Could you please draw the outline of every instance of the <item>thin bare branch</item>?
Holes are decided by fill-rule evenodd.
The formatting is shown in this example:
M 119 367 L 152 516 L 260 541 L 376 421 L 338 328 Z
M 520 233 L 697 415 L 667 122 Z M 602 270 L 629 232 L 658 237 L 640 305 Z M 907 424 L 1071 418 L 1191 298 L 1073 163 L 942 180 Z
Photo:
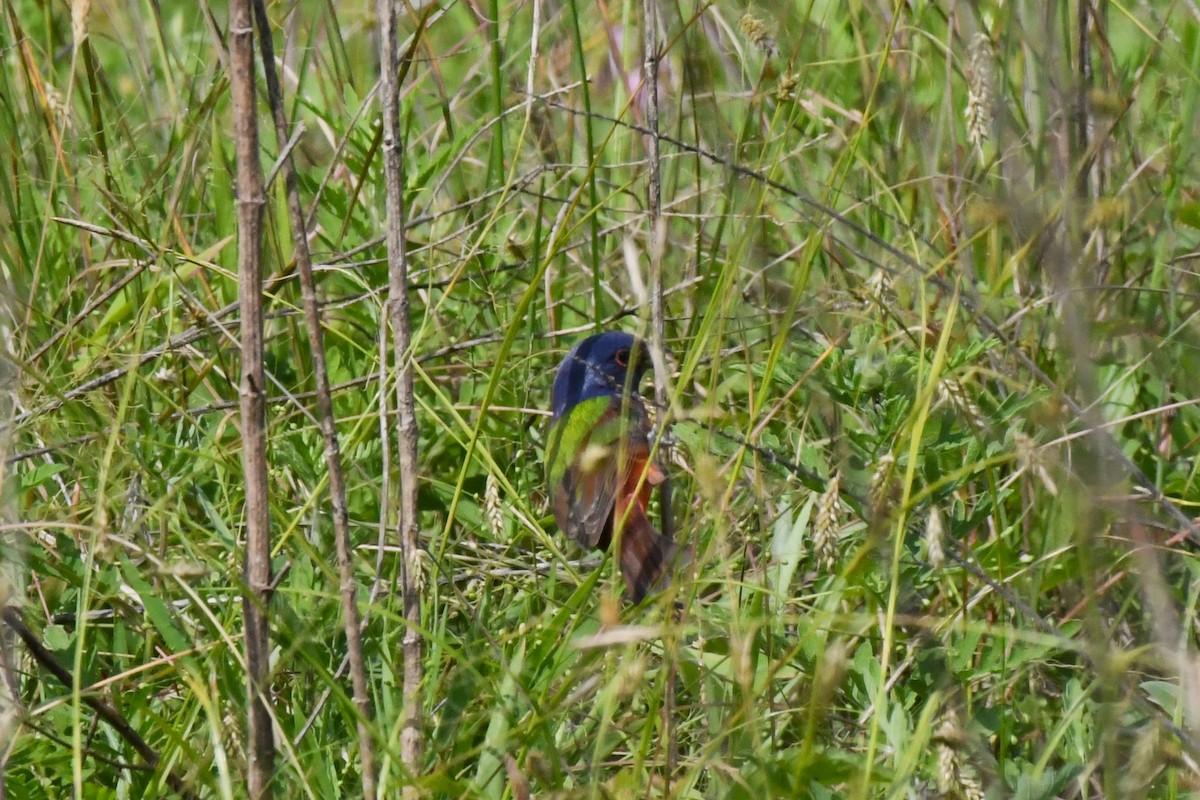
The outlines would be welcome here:
M 249 796 L 255 800 L 268 800 L 272 795 L 275 749 L 270 708 L 269 624 L 267 614 L 271 588 L 270 535 L 267 488 L 265 376 L 263 358 L 262 216 L 265 203 L 257 127 L 253 29 L 250 0 L 234 0 L 230 5 L 230 67 L 237 160 L 236 202 L 238 225 L 238 258 L 242 364 L 240 407 L 245 496 L 246 545 L 243 582 L 244 643 L 249 701 L 248 709 L 247 782 Z
M 658 17 L 656 0 L 643 0 L 644 92 L 648 135 L 643 137 L 647 149 L 648 175 L 647 200 L 650 241 L 650 350 L 654 368 L 655 404 L 660 413 L 657 421 L 660 463 L 670 465 L 669 437 L 664 435 L 670 424 L 668 369 L 665 357 L 665 308 L 662 264 L 666 237 L 665 219 L 662 214 L 659 109 L 659 64 Z M 667 777 L 673 776 L 677 768 L 678 754 L 675 725 L 676 714 L 675 699 L 677 676 L 674 647 L 664 649 L 667 660 L 667 679 L 661 711 Z M 668 469 L 660 486 L 661 527 L 664 537 L 673 538 L 671 503 L 672 480 Z
M 344 474 L 334 414 L 319 308 L 307 235 L 306 220 L 299 193 L 297 172 L 291 154 L 294 136 L 290 139 L 283 104 L 282 92 L 276 69 L 270 25 L 264 0 L 253 0 L 268 96 L 280 153 L 279 167 L 284 177 L 287 205 L 293 236 L 294 254 L 301 285 L 305 318 L 316 386 L 317 420 L 322 433 L 329 484 L 344 629 L 347 637 L 347 651 L 354 701 L 358 711 L 356 723 L 360 754 L 362 789 L 364 800 L 373 800 L 377 791 L 377 773 L 370 724 L 373 714 L 367 680 L 357 599 Z
M 401 549 L 401 586 L 405 624 L 402 646 L 404 669 L 402 700 L 401 760 L 412 777 L 419 774 L 423 747 L 420 687 L 422 679 L 421 602 L 420 592 L 422 561 L 418 545 L 417 493 L 418 487 L 417 436 L 413 382 L 413 357 L 408 293 L 408 262 L 404 232 L 407 212 L 404 202 L 404 144 L 399 112 L 400 57 L 397 8 L 393 0 L 377 0 L 377 14 L 379 23 L 381 78 L 380 88 L 385 176 L 387 225 L 386 241 L 389 263 L 389 318 L 394 339 L 398 424 L 399 502 L 399 538 Z M 405 798 L 418 796 L 416 788 L 410 784 L 403 789 Z M 414 43 L 421 36 L 423 21 L 428 18 L 428 10 L 413 35 Z

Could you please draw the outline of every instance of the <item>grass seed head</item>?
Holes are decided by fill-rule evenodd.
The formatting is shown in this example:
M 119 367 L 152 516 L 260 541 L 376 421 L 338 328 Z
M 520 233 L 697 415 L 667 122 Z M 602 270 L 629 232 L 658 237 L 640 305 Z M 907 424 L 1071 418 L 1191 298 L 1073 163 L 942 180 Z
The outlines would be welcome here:
M 976 146 L 981 161 L 984 157 L 983 145 L 991 139 L 993 122 L 995 118 L 995 57 L 990 38 L 985 33 L 977 33 L 970 41 L 968 48 L 968 63 L 966 75 L 968 86 L 967 106 L 964 113 L 967 123 L 967 139 Z
M 926 543 L 928 560 L 935 569 L 940 571 L 944 566 L 945 554 L 943 545 L 944 529 L 943 515 L 937 506 L 933 506 L 930 510 L 926 528 Z
M 776 41 L 770 34 L 765 23 L 751 12 L 747 12 L 740 18 L 739 28 L 749 41 L 760 49 L 768 56 L 775 56 L 779 53 Z
M 486 480 L 484 499 L 485 515 L 492 533 L 497 540 L 501 539 L 504 531 L 504 515 L 500 497 L 498 480 L 493 473 L 489 473 Z
M 941 798 L 958 798 L 962 800 L 982 800 L 985 796 L 984 788 L 974 768 L 962 755 L 969 752 L 967 743 L 968 735 L 962 726 L 956 711 L 948 707 L 943 713 L 934 733 L 935 746 L 937 753 L 937 785 Z
M 832 570 L 836 563 L 838 542 L 840 527 L 840 471 L 830 479 L 825 491 L 818 500 L 814 532 L 813 549 L 818 565 L 827 570 Z

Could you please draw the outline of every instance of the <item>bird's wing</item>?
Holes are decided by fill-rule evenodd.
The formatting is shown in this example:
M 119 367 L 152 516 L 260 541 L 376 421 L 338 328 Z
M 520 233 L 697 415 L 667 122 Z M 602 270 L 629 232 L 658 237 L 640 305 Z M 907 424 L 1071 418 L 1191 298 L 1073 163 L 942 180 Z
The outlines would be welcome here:
M 618 397 L 599 397 L 584 401 L 565 413 L 551 428 L 547 460 L 547 475 L 552 494 L 552 507 L 560 528 L 583 546 L 606 547 L 617 493 L 632 464 L 644 464 L 649 450 L 643 414 L 629 413 L 629 405 L 624 410 Z

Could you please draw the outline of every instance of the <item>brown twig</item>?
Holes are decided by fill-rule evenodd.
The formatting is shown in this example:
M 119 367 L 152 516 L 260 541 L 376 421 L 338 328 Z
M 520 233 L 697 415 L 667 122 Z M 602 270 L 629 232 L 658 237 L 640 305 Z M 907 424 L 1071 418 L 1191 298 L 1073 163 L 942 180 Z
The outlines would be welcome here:
M 650 239 L 650 305 L 651 353 L 654 364 L 655 403 L 660 412 L 657 423 L 660 461 L 670 465 L 669 438 L 666 434 L 670 423 L 668 372 L 665 356 L 665 310 L 662 263 L 666 236 L 666 225 L 662 215 L 658 80 L 660 48 L 657 33 L 658 16 L 656 0 L 643 0 L 643 87 L 649 135 L 644 137 L 648 167 L 647 201 Z M 661 711 L 666 757 L 666 777 L 668 784 L 674 778 L 678 757 L 675 729 L 675 696 L 677 676 L 676 652 L 673 647 L 663 651 L 667 662 L 667 678 Z M 660 486 L 661 525 L 663 536 L 673 539 L 671 505 L 672 480 L 668 471 L 664 471 L 666 476 Z
M 335 420 L 323 338 L 321 316 L 316 292 L 304 210 L 301 203 L 295 166 L 290 152 L 281 156 L 280 165 L 284 179 L 288 211 L 293 234 L 294 256 L 301 285 L 305 318 L 316 386 L 317 421 L 322 433 L 329 485 L 344 628 L 347 638 L 347 651 L 354 701 L 359 713 L 356 722 L 360 753 L 362 790 L 365 800 L 373 800 L 378 790 L 374 748 L 370 727 L 373 712 L 368 686 L 357 602 L 345 483 Z M 252 0 L 268 95 L 278 145 L 283 152 L 289 141 L 281 89 L 276 70 L 272 36 L 264 0 Z
M 253 29 L 250 0 L 234 0 L 230 4 L 230 66 L 237 162 L 236 197 L 238 228 L 238 259 L 242 368 L 240 391 L 240 408 L 245 495 L 246 546 L 243 581 L 244 641 L 249 701 L 248 715 L 247 772 L 248 795 L 255 800 L 270 800 L 275 750 L 269 702 L 269 626 L 267 615 L 271 587 L 270 534 L 267 489 L 265 374 L 263 356 L 262 216 L 265 203 L 257 127 Z
M 405 621 L 402 648 L 404 662 L 402 727 L 400 741 L 402 762 L 412 776 L 419 775 L 422 747 L 420 686 L 422 677 L 420 625 L 421 621 L 420 572 L 422 566 L 418 543 L 417 492 L 418 488 L 417 433 L 413 384 L 413 360 L 408 293 L 408 258 L 404 233 L 407 210 L 404 204 L 404 144 L 399 112 L 400 60 L 396 6 L 391 0 L 377 0 L 377 14 L 379 23 L 381 78 L 380 89 L 383 141 L 382 149 L 385 172 L 389 290 L 388 308 L 394 343 L 398 421 L 399 507 L 399 538 L 401 550 L 401 588 Z M 421 35 L 428 10 L 412 35 L 414 44 Z M 410 784 L 404 787 L 404 798 L 417 797 L 416 787 Z
M 647 125 L 650 133 L 643 137 L 646 144 L 648 168 L 647 202 L 650 232 L 650 288 L 651 352 L 654 363 L 655 402 L 659 410 L 665 412 L 669 407 L 668 371 L 665 359 L 665 316 L 662 264 L 666 234 L 665 222 L 661 207 L 661 165 L 660 152 L 658 79 L 659 45 L 657 35 L 657 13 L 655 0 L 643 0 L 644 57 L 643 70 Z M 660 485 L 663 512 L 662 529 L 663 535 L 671 539 L 670 492 L 670 476 Z M 663 412 L 658 421 L 660 448 L 669 422 L 669 414 Z M 669 453 L 662 449 L 660 458 L 669 462 Z

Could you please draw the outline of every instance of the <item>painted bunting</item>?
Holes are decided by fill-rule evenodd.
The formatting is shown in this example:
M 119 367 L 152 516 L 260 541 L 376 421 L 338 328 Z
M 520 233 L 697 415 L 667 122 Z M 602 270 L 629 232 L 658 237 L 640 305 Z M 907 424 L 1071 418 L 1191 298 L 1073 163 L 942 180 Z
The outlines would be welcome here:
M 624 525 L 619 536 L 619 563 L 629 598 L 636 603 L 668 585 L 678 547 L 655 530 L 646 513 L 652 487 L 663 482 L 665 475 L 650 458 L 650 422 L 636 389 L 651 362 L 644 341 L 624 332 L 603 332 L 577 342 L 558 367 L 551 394 L 552 418 L 548 432 L 545 467 L 554 515 L 560 528 L 582 546 L 608 550 L 614 537 L 614 525 Z

